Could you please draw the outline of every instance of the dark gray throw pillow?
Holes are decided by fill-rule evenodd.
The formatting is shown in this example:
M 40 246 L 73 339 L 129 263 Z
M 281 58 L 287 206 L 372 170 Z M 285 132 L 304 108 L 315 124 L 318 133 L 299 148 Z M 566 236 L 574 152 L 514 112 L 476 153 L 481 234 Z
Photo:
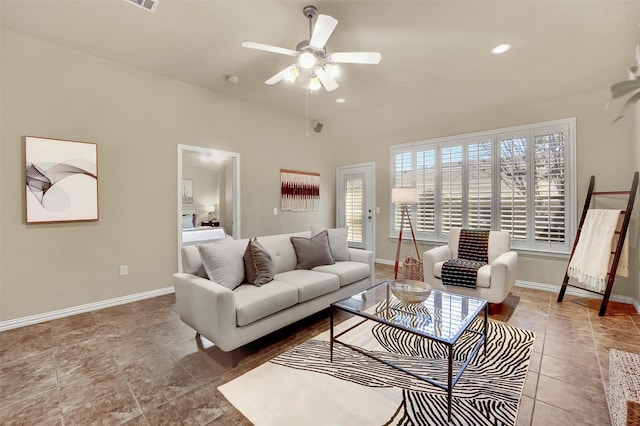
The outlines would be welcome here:
M 335 262 L 336 261 L 347 261 L 351 260 L 348 244 L 348 227 L 336 228 L 319 228 L 312 225 L 311 230 L 312 237 L 327 229 L 331 254 Z
M 290 239 L 295 251 L 297 259 L 296 269 L 311 269 L 317 266 L 334 264 L 335 263 L 330 251 L 328 236 L 328 232 L 325 230 L 320 233 L 310 238 L 298 237 L 290 237 Z
M 271 282 L 274 278 L 275 270 L 275 266 L 271 257 L 267 250 L 254 238 L 250 239 L 244 254 L 244 261 L 246 278 L 248 282 L 258 287 Z

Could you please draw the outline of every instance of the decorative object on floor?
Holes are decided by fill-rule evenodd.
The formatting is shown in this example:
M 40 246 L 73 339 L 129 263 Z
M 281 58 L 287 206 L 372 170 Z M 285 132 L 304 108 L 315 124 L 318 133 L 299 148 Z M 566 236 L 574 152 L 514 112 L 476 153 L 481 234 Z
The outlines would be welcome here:
M 417 245 L 409 211 L 407 205 L 417 203 L 418 199 L 418 192 L 417 188 L 392 188 L 391 193 L 391 201 L 395 204 L 402 204 L 401 211 L 401 217 L 397 248 L 396 258 L 394 268 L 394 279 L 397 279 L 399 264 L 401 246 L 404 227 L 405 217 L 408 221 L 416 253 L 416 258 L 408 257 L 404 263 L 404 278 L 407 279 L 423 280 L 422 263 Z
M 97 144 L 26 136 L 25 141 L 26 175 L 26 223 L 64 222 L 69 221 L 98 221 L 98 193 Z
M 446 261 L 459 258 L 459 241 L 461 233 L 461 228 L 450 228 L 447 244 L 424 252 L 424 269 L 425 281 L 431 284 L 435 289 L 486 299 L 490 304 L 499 304 L 503 302 L 515 284 L 518 260 L 518 254 L 510 249 L 510 233 L 505 231 L 489 231 L 487 264 L 478 269 L 475 288 L 471 288 L 459 286 L 445 286 L 442 279 L 443 266 Z
M 192 204 L 193 202 L 193 181 L 190 179 L 183 179 L 182 182 L 182 202 L 188 204 Z
M 305 85 L 308 90 L 314 91 L 324 87 L 326 91 L 332 91 L 340 87 L 335 79 L 339 72 L 336 64 L 341 63 L 368 64 L 378 64 L 381 60 L 381 52 L 336 52 L 327 54 L 325 47 L 328 40 L 338 23 L 336 19 L 330 16 L 321 14 L 317 15 L 317 7 L 309 5 L 303 8 L 304 16 L 308 19 L 309 31 L 309 39 L 302 41 L 297 45 L 295 50 L 249 41 L 245 41 L 240 44 L 244 47 L 291 56 L 297 58 L 295 63 L 280 71 L 264 82 L 268 85 L 273 85 L 284 79 L 292 83 L 296 81 L 300 74 L 304 74 Z M 313 27 L 313 19 L 317 16 L 315 25 Z M 321 128 L 315 131 L 319 133 Z
M 595 185 L 595 176 L 591 176 L 587 194 L 577 233 L 557 301 L 562 302 L 567 286 L 576 287 L 603 296 L 599 315 L 604 317 L 616 275 L 628 276 L 628 270 L 624 273 L 627 268 L 625 257 L 628 250 L 625 246 L 625 240 L 629 225 L 639 181 L 639 172 L 635 171 L 630 191 L 594 191 Z M 619 217 L 613 230 L 614 234 L 608 238 L 606 247 L 602 247 L 599 240 L 601 235 L 588 236 L 597 232 L 597 229 L 589 229 L 605 221 L 601 220 L 594 221 L 593 226 L 587 222 L 587 217 L 591 216 L 590 211 L 592 197 L 600 195 L 612 196 L 628 195 L 626 209 L 619 212 Z M 608 267 L 606 287 L 602 287 L 599 279 L 595 279 L 593 271 L 594 269 L 590 262 L 602 262 Z M 569 283 L 570 276 L 579 277 L 593 275 L 589 281 L 595 282 L 596 285 L 585 288 Z M 599 259 L 593 259 L 585 258 L 584 253 L 593 256 L 592 252 L 594 244 L 600 246 Z M 582 239 L 594 240 L 592 244 L 588 240 L 584 246 Z M 603 213 L 596 213 L 599 217 Z M 612 218 L 609 222 L 614 222 Z M 573 257 L 577 257 L 576 262 Z
M 609 351 L 609 386 L 607 396 L 612 426 L 635 425 L 640 424 L 640 383 L 637 381 L 640 376 L 640 355 L 611 348 Z
M 421 281 L 413 280 L 395 280 L 390 283 L 390 288 L 393 295 L 401 301 L 405 303 L 413 304 L 414 303 L 421 303 L 429 297 L 432 289 L 431 285 Z
M 375 425 L 447 425 L 446 392 L 340 345 L 334 346 L 334 362 L 329 361 L 329 332 L 324 332 L 219 388 L 226 398 L 252 422 L 261 425 L 301 424 L 336 425 L 350 424 Z M 531 332 L 518 329 L 496 321 L 489 321 L 487 356 L 478 351 L 453 390 L 453 413 L 452 424 L 483 425 L 514 425 L 517 418 L 518 406 L 526 377 L 535 335 Z M 447 375 L 446 353 L 440 345 L 425 341 L 407 333 L 402 336 L 390 335 L 386 326 L 369 322 L 350 332 L 350 343 L 388 358 L 426 376 L 442 379 Z M 456 348 L 456 360 L 462 359 L 474 344 L 470 341 Z M 336 327 L 342 331 L 358 322 L 362 318 L 352 318 Z M 482 321 L 476 320 L 473 327 L 481 327 Z
M 281 210 L 286 211 L 320 211 L 320 174 L 318 173 L 281 169 Z

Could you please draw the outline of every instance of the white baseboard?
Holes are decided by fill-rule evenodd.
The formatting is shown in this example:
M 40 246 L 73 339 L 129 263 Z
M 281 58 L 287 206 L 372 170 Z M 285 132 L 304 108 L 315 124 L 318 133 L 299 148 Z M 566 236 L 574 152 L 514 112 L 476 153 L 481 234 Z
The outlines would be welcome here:
M 555 293 L 559 293 L 560 287 L 559 285 L 540 283 L 520 280 L 516 280 L 515 286 L 550 292 Z M 632 297 L 612 294 L 609 300 L 611 301 L 628 304 L 632 304 L 636 310 L 640 313 L 640 303 Z M 565 294 L 573 295 L 576 296 L 597 299 L 602 297 L 598 295 L 575 287 L 568 286 Z M 380 259 L 376 258 L 374 262 L 386 265 L 395 265 L 395 261 L 384 259 Z
M 124 304 L 169 294 L 174 293 L 174 286 L 163 288 L 106 300 L 77 306 L 62 309 L 35 315 L 0 322 L 0 332 L 12 329 L 61 318 L 69 316 Z
M 519 287 L 528 288 L 556 293 L 559 293 L 560 286 L 556 285 L 517 280 L 515 285 Z M 598 295 L 575 287 L 567 286 L 566 294 L 581 297 L 596 299 L 601 299 L 602 297 Z M 612 301 L 627 304 L 633 304 L 637 311 L 640 306 L 634 298 L 627 296 L 612 294 L 609 300 Z

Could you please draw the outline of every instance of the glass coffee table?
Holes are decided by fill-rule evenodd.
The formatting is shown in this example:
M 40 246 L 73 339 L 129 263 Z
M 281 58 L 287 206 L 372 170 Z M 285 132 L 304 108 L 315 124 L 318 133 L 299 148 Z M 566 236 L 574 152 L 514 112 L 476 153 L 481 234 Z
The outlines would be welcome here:
M 391 293 L 389 285 L 391 281 L 384 281 L 363 292 L 331 304 L 330 341 L 331 359 L 333 363 L 333 352 L 334 344 L 340 344 L 412 376 L 432 384 L 447 392 L 447 406 L 448 420 L 451 421 L 452 390 L 467 366 L 482 346 L 485 355 L 486 349 L 488 318 L 488 304 L 486 300 L 435 290 L 432 290 L 429 296 L 424 302 L 416 304 L 403 303 Z M 376 356 L 368 351 L 340 340 L 339 338 L 367 321 L 374 321 L 444 345 L 448 358 L 448 366 L 447 383 L 428 378 Z M 462 335 L 472 334 L 475 342 L 466 359 L 462 360 L 461 365 L 455 375 L 453 370 L 454 358 L 454 347 Z M 339 310 L 364 318 L 364 319 L 338 334 L 334 334 L 334 314 Z M 474 330 L 469 327 L 476 317 L 484 311 L 484 320 L 482 330 Z

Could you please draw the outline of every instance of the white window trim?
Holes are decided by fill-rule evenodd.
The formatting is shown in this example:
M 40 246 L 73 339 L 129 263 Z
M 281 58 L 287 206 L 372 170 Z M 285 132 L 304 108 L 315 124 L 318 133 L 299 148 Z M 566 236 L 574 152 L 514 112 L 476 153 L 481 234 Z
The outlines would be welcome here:
M 443 144 L 461 142 L 465 144 L 472 140 L 480 138 L 491 138 L 494 145 L 498 144 L 499 135 L 507 133 L 524 132 L 535 135 L 535 130 L 542 127 L 567 126 L 568 130 L 565 145 L 565 187 L 567 192 L 565 210 L 565 241 L 562 247 L 545 247 L 543 243 L 532 242 L 524 244 L 518 241 L 512 241 L 512 248 L 523 253 L 561 255 L 569 254 L 573 246 L 577 227 L 577 183 L 576 152 L 576 117 L 568 118 L 498 129 L 443 137 L 400 144 L 390 146 L 390 188 L 394 188 L 395 170 L 395 154 L 402 150 L 409 150 L 413 152 L 415 148 L 428 146 L 437 146 L 437 156 Z M 432 236 L 416 235 L 417 239 L 422 242 L 434 244 L 447 243 L 447 234 L 438 235 L 438 227 L 436 227 L 436 234 Z M 396 205 L 390 201 L 390 239 L 398 239 L 398 233 L 395 229 Z M 499 156 L 494 156 L 492 166 L 492 173 L 494 177 L 494 185 L 499 185 L 499 179 L 495 177 L 499 170 Z M 412 185 L 416 186 L 416 156 L 412 154 Z M 441 187 L 436 185 L 436 211 L 439 211 L 441 200 Z M 417 210 L 413 204 L 410 208 L 411 219 L 415 227 Z M 492 229 L 498 229 L 499 215 L 492 215 Z M 498 197 L 494 197 L 492 210 L 498 203 Z M 532 220 L 528 218 L 527 226 L 532 227 Z M 528 161 L 533 162 L 533 156 L 529 155 Z M 533 197 L 532 192 L 527 197 Z M 530 227 L 527 234 L 530 235 Z M 438 216 L 436 222 L 440 221 Z

